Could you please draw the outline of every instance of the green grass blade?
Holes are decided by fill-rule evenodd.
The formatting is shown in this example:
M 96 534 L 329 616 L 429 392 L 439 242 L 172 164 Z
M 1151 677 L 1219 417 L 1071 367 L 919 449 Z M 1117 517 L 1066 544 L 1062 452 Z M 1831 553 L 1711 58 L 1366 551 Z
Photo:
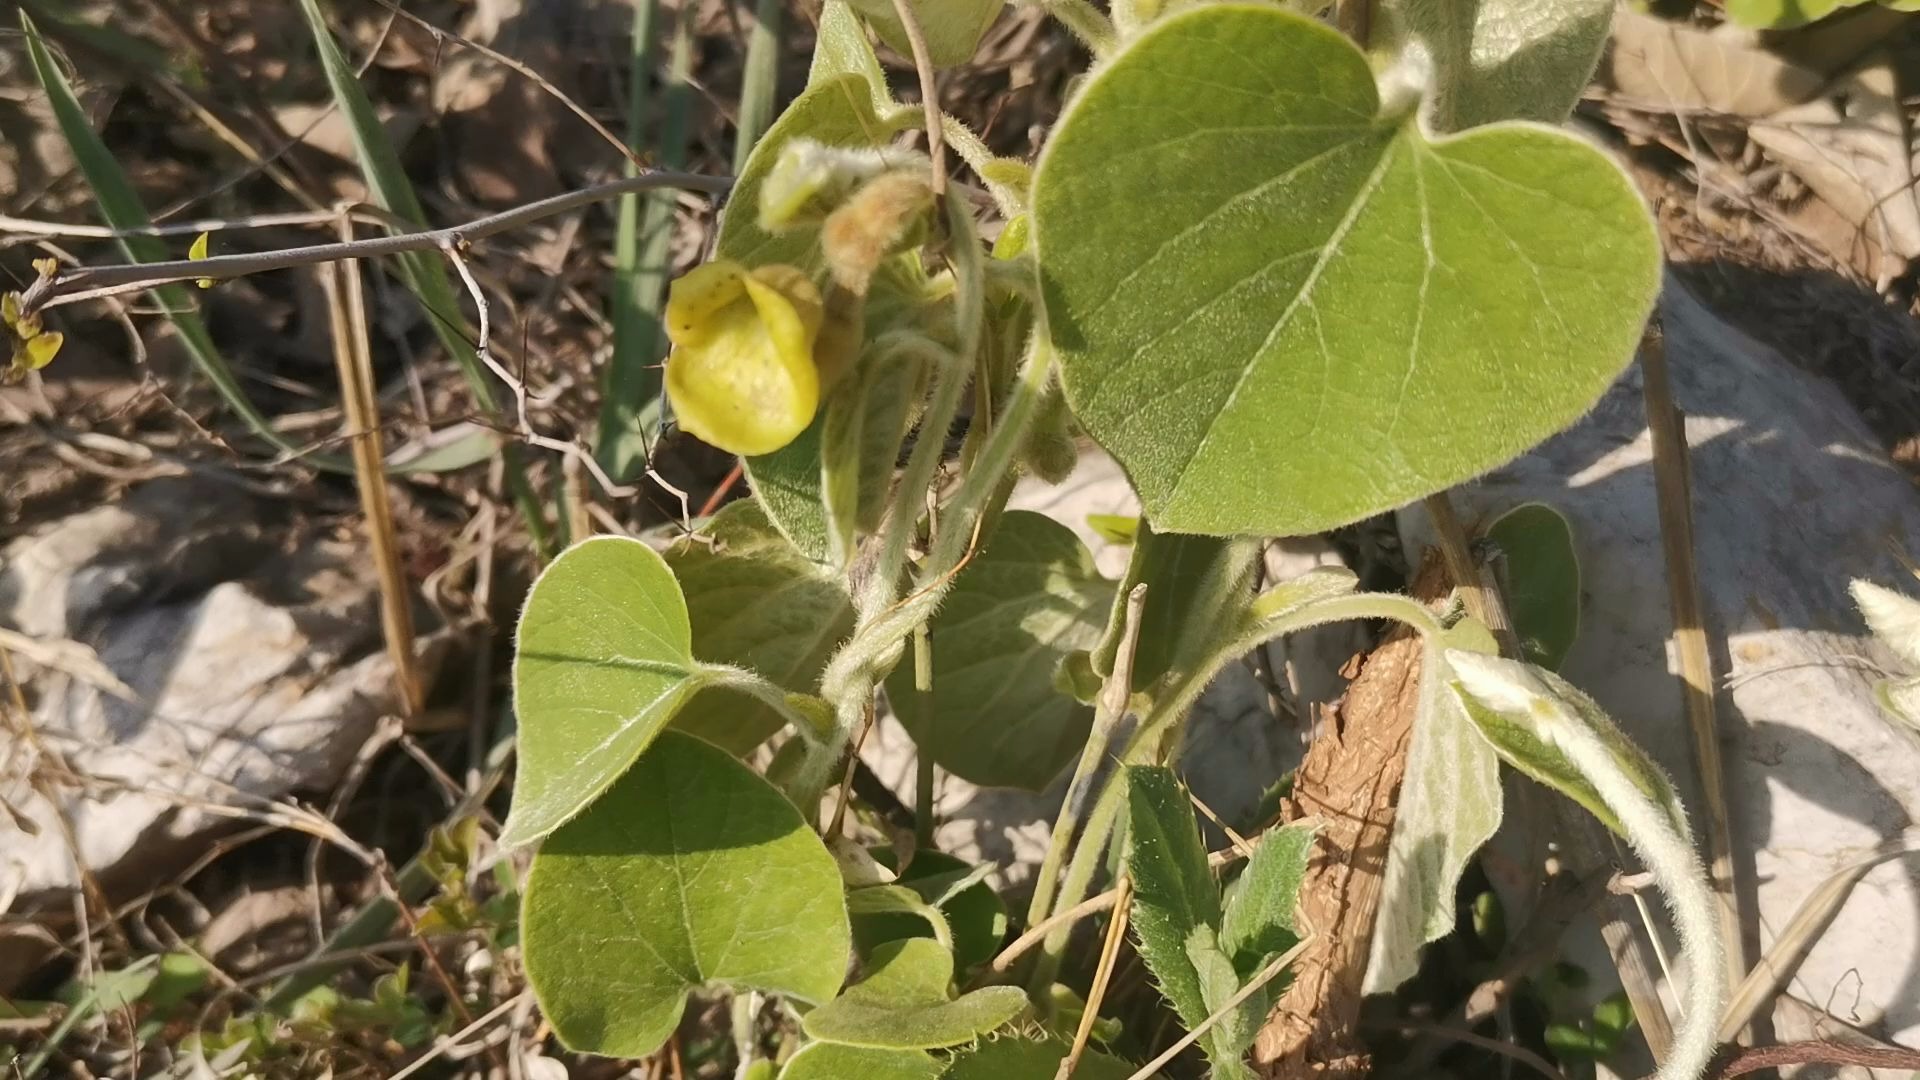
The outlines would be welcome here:
M 662 318 L 677 200 L 675 192 L 662 190 L 620 199 L 611 318 L 614 328 L 614 350 L 604 380 L 596 453 L 604 469 L 619 482 L 629 481 L 644 471 L 662 424 L 660 360 L 665 350 Z M 682 168 L 688 155 L 692 46 L 690 19 L 677 19 L 671 54 L 669 78 L 660 102 L 663 120 L 656 148 L 660 166 L 671 169 Z M 651 46 L 657 2 L 644 0 L 636 6 L 627 135 L 630 146 L 641 151 L 645 137 L 646 74 L 651 68 Z
M 773 118 L 782 41 L 781 24 L 783 0 L 758 0 L 755 11 L 755 25 L 750 37 L 739 105 L 733 168 L 735 176 L 743 172 L 747 158 Z
M 424 211 L 368 96 L 329 28 L 318 0 L 299 0 L 337 106 L 347 119 L 361 169 L 375 201 L 390 213 L 419 228 L 427 228 Z M 440 256 L 432 253 L 415 253 L 398 256 L 404 282 L 429 311 L 429 319 L 444 348 L 458 362 L 482 411 L 497 416 L 500 410 L 488 374 L 477 358 L 450 274 Z M 549 552 L 550 539 L 540 504 L 527 477 L 518 445 L 510 443 L 502 447 L 508 485 L 527 525 L 537 552 Z
M 52 56 L 35 22 L 23 12 L 20 19 L 29 55 L 42 89 L 47 93 L 57 123 L 95 197 L 101 215 L 109 226 L 124 232 L 150 227 L 151 219 L 121 167 L 90 124 L 72 88 Z M 166 285 L 149 291 L 155 302 L 174 325 L 194 365 L 254 433 L 280 451 L 298 455 L 301 449 L 280 435 L 247 396 L 229 365 L 217 350 L 190 294 L 180 285 Z M 116 241 L 130 262 L 156 262 L 174 257 L 158 237 L 125 234 Z M 349 468 L 339 459 L 306 456 L 306 463 L 343 472 Z

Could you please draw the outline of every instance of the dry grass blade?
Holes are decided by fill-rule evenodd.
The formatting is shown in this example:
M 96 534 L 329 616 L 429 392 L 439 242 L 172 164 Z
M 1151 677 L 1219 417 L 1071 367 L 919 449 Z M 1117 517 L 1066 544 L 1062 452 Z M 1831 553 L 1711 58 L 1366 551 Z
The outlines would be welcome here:
M 1675 646 L 1684 694 L 1684 704 L 1705 802 L 1711 879 L 1721 902 L 1719 913 L 1731 984 L 1737 985 L 1747 974 L 1733 866 L 1733 841 L 1718 734 L 1714 679 L 1703 616 L 1695 556 L 1690 471 L 1684 416 L 1674 401 L 1667 370 L 1664 335 L 1657 319 L 1648 326 L 1640 351 L 1643 391 L 1652 447 L 1652 459 Z
M 1907 835 L 1879 846 L 1867 855 L 1832 874 L 1807 896 L 1792 918 L 1775 937 L 1773 945 L 1738 985 L 1723 1014 L 1718 1035 L 1721 1042 L 1731 1042 L 1793 977 L 1802 962 L 1846 902 L 1853 889 L 1874 867 L 1895 859 L 1920 854 L 1920 830 L 1909 830 Z
M 1131 878 L 1123 874 L 1115 890 L 1115 912 L 1111 920 L 1081 1018 L 1068 1054 L 1061 1062 L 1055 1080 L 1069 1080 L 1083 1056 L 1099 1016 L 1099 1011 L 1108 990 L 1130 917 Z
M 785 0 L 758 0 L 746 55 L 736 129 L 733 168 L 736 175 L 743 173 L 746 161 L 773 118 L 782 40 L 782 13 Z
M 329 86 L 341 113 L 346 116 L 365 180 L 379 205 L 415 227 L 426 228 L 425 213 L 369 98 L 331 32 L 317 0 L 300 0 L 300 6 L 318 51 Z M 444 266 L 431 254 L 413 253 L 400 256 L 403 279 L 428 310 L 433 328 L 447 352 L 460 366 L 480 411 L 491 416 L 498 412 L 498 402 L 484 372 L 475 359 L 454 288 Z M 510 444 L 501 448 L 507 485 L 526 525 L 536 552 L 546 554 L 551 546 L 544 514 L 529 482 L 519 448 Z
M 358 490 L 380 591 L 383 636 L 394 667 L 395 686 L 406 716 L 414 716 L 423 704 L 424 691 L 415 662 L 410 590 L 400 560 L 384 473 L 384 450 L 369 345 L 367 316 L 357 260 L 347 260 L 327 265 L 321 276 L 328 301 L 334 352 Z M 352 240 L 352 224 L 343 218 L 340 225 L 342 240 Z

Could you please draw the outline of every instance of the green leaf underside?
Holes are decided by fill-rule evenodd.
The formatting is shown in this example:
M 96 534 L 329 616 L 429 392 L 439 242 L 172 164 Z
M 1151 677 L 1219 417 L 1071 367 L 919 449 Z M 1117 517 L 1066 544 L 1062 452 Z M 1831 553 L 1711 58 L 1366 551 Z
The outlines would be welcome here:
M 1299 892 L 1316 833 L 1310 824 L 1297 824 L 1269 830 L 1260 840 L 1248 864 L 1227 894 L 1219 937 L 1222 950 L 1229 955 L 1242 979 L 1251 977 L 1274 956 L 1289 949 L 1299 941 L 1296 919 Z
M 1383 119 L 1369 65 L 1336 31 L 1276 8 L 1222 2 L 1157 22 L 1093 78 L 1057 128 L 1036 177 L 1036 241 L 1049 320 L 1070 401 L 1086 429 L 1125 466 L 1154 522 L 1168 532 L 1297 535 L 1348 523 L 1460 482 L 1500 464 L 1579 417 L 1627 363 L 1658 286 L 1659 252 L 1650 221 L 1626 177 L 1588 144 L 1543 127 L 1507 123 L 1429 142 L 1410 115 Z M 1152 206 L 1153 213 L 1113 213 L 1114 206 Z
M 915 1080 L 937 1080 L 944 1075 L 942 1063 L 929 1054 L 918 1050 L 889 1050 L 858 1047 L 823 1042 L 808 1045 L 795 1054 L 779 1074 L 779 1080 Z
M 1202 978 L 1189 954 L 1188 943 L 1198 930 L 1216 931 L 1222 920 L 1221 902 L 1187 794 L 1172 770 L 1156 766 L 1128 766 L 1126 773 L 1128 812 L 1125 864 L 1133 885 L 1132 927 L 1138 951 L 1164 995 L 1189 1029 L 1199 1024 L 1210 1015 Z M 1231 1049 L 1225 1056 L 1213 1032 L 1201 1038 L 1209 1058 L 1218 1068 L 1234 1059 Z
M 1053 1080 L 1070 1047 L 1060 1039 L 1036 1040 L 1004 1036 L 983 1041 L 975 1047 L 956 1054 L 942 1080 Z M 1083 1055 L 1073 1074 L 1076 1080 L 1128 1080 L 1136 1070 L 1134 1066 L 1120 1059 L 1089 1049 Z
M 1549 505 L 1530 503 L 1513 508 L 1490 525 L 1485 535 L 1496 544 L 1504 561 L 1504 582 L 1510 617 L 1526 661 L 1557 672 L 1577 639 L 1581 606 L 1581 576 L 1572 530 L 1568 520 Z
M 982 551 L 957 577 L 948 598 L 930 624 L 933 660 L 932 717 L 921 717 L 910 665 L 900 665 L 887 680 L 888 696 L 903 726 L 940 766 L 970 782 L 984 786 L 1044 789 L 1079 752 L 1091 727 L 1092 710 L 1055 689 L 1054 673 L 1069 654 L 1096 644 L 1112 599 L 1112 583 L 1098 574 L 1091 555 L 1068 527 L 1035 512 L 1007 512 Z
M 874 950 L 869 975 L 836 998 L 805 1015 L 801 1025 L 810 1037 L 824 1041 L 882 1049 L 928 1049 L 962 1045 L 1007 1023 L 1026 1008 L 1025 992 L 1013 986 L 986 987 L 952 1000 L 949 989 L 953 971 L 952 955 L 936 942 L 923 938 L 909 938 L 881 945 Z
M 1383 876 L 1382 897 L 1363 985 L 1365 992 L 1388 992 L 1418 972 L 1421 948 L 1453 930 L 1458 882 L 1471 858 L 1499 827 L 1505 808 L 1497 754 L 1463 710 L 1448 685 L 1451 676 L 1442 651 L 1448 646 L 1497 654 L 1497 645 L 1481 623 L 1465 620 L 1441 641 L 1428 641 L 1423 649 L 1416 709 L 1402 790 Z
M 761 505 L 745 500 L 728 505 L 695 536 L 677 543 L 665 556 L 683 594 L 690 618 L 692 652 L 700 661 L 749 668 L 789 693 L 816 693 L 820 674 L 835 648 L 852 632 L 853 611 L 841 580 L 807 557 L 771 526 Z M 672 724 L 738 754 L 747 752 L 783 726 L 784 721 L 771 707 L 742 693 L 714 686 L 695 693 Z
M 557 557 L 533 584 L 519 623 L 513 675 L 519 761 L 512 808 L 500 842 L 509 847 L 538 840 L 579 812 L 629 768 L 703 681 L 695 672 L 688 612 L 677 583 L 663 558 L 639 540 L 599 536 L 576 545 Z
M 574 1049 L 615 1056 L 641 1056 L 654 1050 L 673 1032 L 690 990 L 712 983 L 790 995 L 812 1003 L 829 999 L 841 983 L 851 948 L 839 870 L 795 807 L 772 786 L 723 751 L 690 736 L 667 732 L 589 811 L 555 831 L 537 854 L 527 880 L 522 929 L 529 978 L 560 1039 Z

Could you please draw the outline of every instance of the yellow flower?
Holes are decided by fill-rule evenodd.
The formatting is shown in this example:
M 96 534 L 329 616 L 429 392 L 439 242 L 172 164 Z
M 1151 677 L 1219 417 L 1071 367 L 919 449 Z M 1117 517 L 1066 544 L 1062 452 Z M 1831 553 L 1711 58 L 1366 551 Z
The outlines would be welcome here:
M 0 381 L 11 382 L 23 377 L 27 372 L 44 368 L 55 358 L 64 341 L 63 333 L 44 331 L 38 315 L 22 315 L 19 293 L 10 293 L 0 297 L 0 318 L 12 347 L 9 367 L 0 372 Z
M 787 445 L 811 423 L 819 404 L 821 381 L 813 353 L 823 320 L 823 302 L 818 290 L 803 272 L 790 266 L 769 266 L 750 270 L 732 261 L 718 260 L 696 268 L 671 284 L 666 311 L 667 333 L 673 344 L 666 368 L 666 391 L 681 425 L 704 442 L 745 457 L 770 453 Z

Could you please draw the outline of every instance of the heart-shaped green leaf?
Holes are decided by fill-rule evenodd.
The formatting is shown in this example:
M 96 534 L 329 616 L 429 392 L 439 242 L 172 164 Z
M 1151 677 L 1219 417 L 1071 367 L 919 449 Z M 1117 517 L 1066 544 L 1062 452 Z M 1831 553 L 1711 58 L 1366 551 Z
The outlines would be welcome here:
M 1091 726 L 1092 710 L 1055 689 L 1055 671 L 1072 651 L 1090 648 L 1099 638 L 1112 596 L 1112 583 L 1098 574 L 1091 555 L 1068 527 L 1035 512 L 1008 511 L 982 551 L 958 576 L 945 603 L 930 624 L 933 659 L 932 707 L 924 716 L 909 663 L 897 667 L 887 682 L 889 698 L 904 727 L 941 767 L 977 785 L 1042 789 L 1078 754 Z
M 842 581 L 799 551 L 768 522 L 764 509 L 753 501 L 738 501 L 725 508 L 695 536 L 683 540 L 668 551 L 665 558 L 682 588 L 690 617 L 692 653 L 702 661 L 747 668 L 791 693 L 816 693 L 820 674 L 835 647 L 852 631 L 853 611 Z M 768 704 L 720 686 L 701 690 L 680 712 L 673 725 L 739 754 L 747 752 L 783 726 L 784 721 Z
M 791 1058 L 779 1075 L 780 1080 L 933 1080 L 945 1076 L 942 1063 L 923 1051 L 876 1049 L 821 1042 L 808 1045 Z
M 533 584 L 519 622 L 513 672 L 519 763 L 510 815 L 499 842 L 510 847 L 538 840 L 581 811 L 635 761 L 705 679 L 695 669 L 686 604 L 673 575 L 661 556 L 643 543 L 628 538 L 598 537 L 579 543 L 556 558 Z
M 949 988 L 953 971 L 952 955 L 935 941 L 925 938 L 909 938 L 877 946 L 872 956 L 870 974 L 839 997 L 807 1014 L 801 1022 L 806 1033 L 815 1039 L 878 1049 L 929 1049 L 965 1044 L 1009 1022 L 1026 1007 L 1025 993 L 1017 987 L 987 987 L 952 999 Z
M 689 991 L 710 983 L 782 993 L 815 1003 L 831 997 L 843 981 L 851 946 L 840 875 L 828 851 L 787 798 L 729 754 L 690 736 L 669 732 L 591 808 L 552 834 L 535 857 L 526 883 L 522 927 L 527 972 L 543 1010 L 562 1040 L 573 1049 L 615 1056 L 639 1056 L 652 1052 L 674 1031 Z
M 1410 107 L 1385 114 L 1365 57 L 1333 29 L 1274 7 L 1220 2 L 1157 22 L 1093 77 L 1058 125 L 1035 179 L 1035 236 L 1050 330 L 1062 357 L 1064 385 L 1078 419 L 1126 468 L 1155 524 L 1170 532 L 1296 535 L 1344 524 L 1445 488 L 1500 464 L 1581 416 L 1628 362 L 1659 283 L 1659 248 L 1648 216 L 1627 178 L 1592 146 L 1546 127 L 1500 123 L 1436 141 L 1424 136 Z

